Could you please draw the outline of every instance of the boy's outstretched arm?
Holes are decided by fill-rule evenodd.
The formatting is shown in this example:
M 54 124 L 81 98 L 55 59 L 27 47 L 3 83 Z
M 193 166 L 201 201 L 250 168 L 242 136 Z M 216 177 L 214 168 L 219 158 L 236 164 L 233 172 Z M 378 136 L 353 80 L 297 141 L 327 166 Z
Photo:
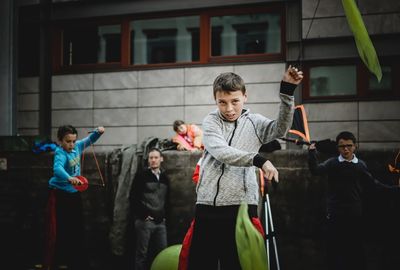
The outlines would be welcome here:
M 256 117 L 253 123 L 260 139 L 262 143 L 267 143 L 277 138 L 284 137 L 292 125 L 294 109 L 294 92 L 298 84 L 300 84 L 303 78 L 303 72 L 294 67 L 289 66 L 283 75 L 282 80 L 280 86 L 280 97 L 281 101 L 279 109 L 278 118 L 275 120 L 271 120 L 264 117 Z
M 99 126 L 98 128 L 97 126 L 97 131 L 101 134 L 103 134 L 105 132 L 105 128 L 103 126 Z
M 96 142 L 105 131 L 105 128 L 102 126 L 98 126 L 94 131 L 90 132 L 89 136 L 79 141 L 77 141 L 77 145 L 80 149 L 80 151 L 84 151 L 83 150 L 91 145 Z
M 313 143 L 309 146 L 308 153 L 308 163 L 310 171 L 313 175 L 320 175 L 324 174 L 327 170 L 327 167 L 326 162 L 319 164 L 318 163 L 316 151 L 315 143 Z
M 374 177 L 368 169 L 365 163 L 361 163 L 365 166 L 364 167 L 361 171 L 362 176 L 366 181 L 367 184 L 370 189 L 375 188 L 379 191 L 386 192 L 388 192 L 398 194 L 400 193 L 400 186 L 396 185 L 391 185 L 385 184 L 380 181 Z

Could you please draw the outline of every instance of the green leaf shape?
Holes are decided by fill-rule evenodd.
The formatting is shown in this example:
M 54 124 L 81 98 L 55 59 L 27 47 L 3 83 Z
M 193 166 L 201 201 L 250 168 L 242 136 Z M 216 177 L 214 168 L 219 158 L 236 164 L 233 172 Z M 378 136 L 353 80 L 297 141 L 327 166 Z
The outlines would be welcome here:
M 382 72 L 380 64 L 374 47 L 368 33 L 363 21 L 362 17 L 354 0 L 342 0 L 342 5 L 343 5 L 346 17 L 351 30 L 353 33 L 358 52 L 362 60 L 367 67 L 377 78 L 380 83 L 382 76 Z
M 248 208 L 247 204 L 241 204 L 238 214 L 236 224 L 236 229 L 235 234 L 238 254 L 240 263 L 243 270 L 268 270 L 268 264 L 264 239 L 260 233 L 254 226 L 251 221 L 248 214 Z

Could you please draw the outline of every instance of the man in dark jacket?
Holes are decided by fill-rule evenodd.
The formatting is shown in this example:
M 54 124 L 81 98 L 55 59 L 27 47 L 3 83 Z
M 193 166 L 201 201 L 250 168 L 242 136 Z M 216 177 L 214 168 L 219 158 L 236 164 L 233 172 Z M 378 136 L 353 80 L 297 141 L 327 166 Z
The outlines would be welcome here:
M 161 163 L 164 161 L 160 149 L 154 148 L 148 152 L 148 168 L 137 173 L 134 180 L 131 195 L 132 207 L 135 220 L 134 224 L 136 237 L 135 266 L 135 270 L 149 269 L 150 264 L 156 255 L 162 250 L 167 247 L 167 237 L 165 220 L 169 186 L 169 180 L 165 172 L 161 171 Z

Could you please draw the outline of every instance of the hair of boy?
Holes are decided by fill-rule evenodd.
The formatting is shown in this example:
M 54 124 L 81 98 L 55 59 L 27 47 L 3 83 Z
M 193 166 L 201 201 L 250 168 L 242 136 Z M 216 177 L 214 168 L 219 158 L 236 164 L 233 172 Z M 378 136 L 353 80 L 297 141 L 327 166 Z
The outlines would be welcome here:
M 158 152 L 162 158 L 163 155 L 160 149 L 156 147 L 152 147 L 148 152 L 148 157 L 150 153 L 153 152 Z
M 62 141 L 64 137 L 65 136 L 69 134 L 73 134 L 77 135 L 78 133 L 76 129 L 76 128 L 71 125 L 64 125 L 59 127 L 57 133 L 57 138 L 60 140 L 58 141 Z
M 244 94 L 246 94 L 246 90 L 244 82 L 242 78 L 238 75 L 234 73 L 230 72 L 225 72 L 227 73 L 223 73 L 216 77 L 213 84 L 213 91 L 214 99 L 216 99 L 216 93 L 219 92 L 231 92 L 240 91 Z
M 338 144 L 339 140 L 343 139 L 344 140 L 352 140 L 355 145 L 356 143 L 356 138 L 353 133 L 352 133 L 348 131 L 345 131 L 341 132 L 337 135 L 336 140 L 336 144 Z
M 178 132 L 179 125 L 180 126 L 184 124 L 185 124 L 185 122 L 181 120 L 175 120 L 173 124 L 173 128 L 175 132 Z

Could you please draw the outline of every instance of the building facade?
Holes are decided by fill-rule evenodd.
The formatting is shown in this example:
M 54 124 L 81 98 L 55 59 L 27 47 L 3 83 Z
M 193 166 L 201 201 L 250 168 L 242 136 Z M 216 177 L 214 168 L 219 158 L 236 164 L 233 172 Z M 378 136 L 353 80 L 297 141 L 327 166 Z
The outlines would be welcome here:
M 172 122 L 179 119 L 200 125 L 206 114 L 215 108 L 212 92 L 212 84 L 215 77 L 222 72 L 236 72 L 244 78 L 248 92 L 247 108 L 271 118 L 277 116 L 279 84 L 283 73 L 289 63 L 298 66 L 305 72 L 304 82 L 296 93 L 296 104 L 304 104 L 308 117 L 311 140 L 333 139 L 340 130 L 348 130 L 355 133 L 362 149 L 387 148 L 398 148 L 400 141 L 400 80 L 397 74 L 400 69 L 400 2 L 393 0 L 372 1 L 368 0 L 356 1 L 379 57 L 383 73 L 382 81 L 378 83 L 361 62 L 340 1 L 318 0 L 289 1 L 225 0 L 204 1 L 164 0 L 140 1 L 21 1 L 6 1 L 13 12 L 8 17 L 13 39 L 7 47 L 13 56 L 1 64 L 11 67 L 2 82 L 7 84 L 1 104 L 8 107 L 7 116 L 0 124 L 9 126 L 4 135 L 50 135 L 54 140 L 58 125 L 69 124 L 76 126 L 81 135 L 101 124 L 108 130 L 97 146 L 106 150 L 129 144 L 139 144 L 148 136 L 168 138 L 173 136 Z

